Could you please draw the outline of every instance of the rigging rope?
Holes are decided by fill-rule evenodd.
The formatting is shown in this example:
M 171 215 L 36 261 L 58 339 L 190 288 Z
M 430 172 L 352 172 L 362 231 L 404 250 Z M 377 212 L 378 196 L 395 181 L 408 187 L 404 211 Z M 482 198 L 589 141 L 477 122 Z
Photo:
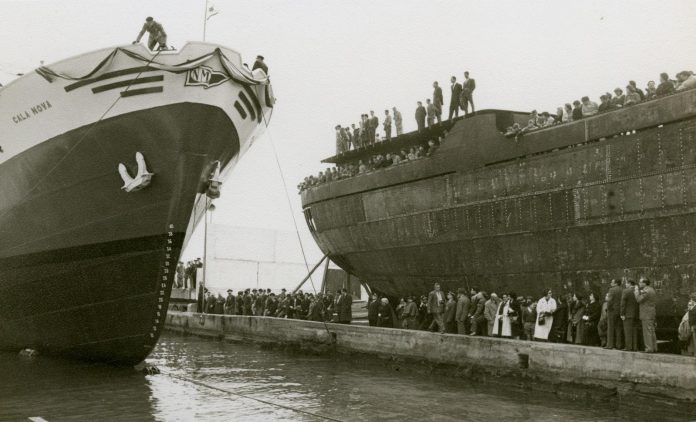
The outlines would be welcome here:
M 257 398 L 218 387 L 200 381 L 166 372 L 160 372 L 163 374 L 175 379 L 187 382 L 206 388 L 231 395 L 254 401 L 268 405 L 284 409 L 318 418 L 331 421 L 339 422 L 343 422 L 342 420 L 308 411 L 262 399 Z

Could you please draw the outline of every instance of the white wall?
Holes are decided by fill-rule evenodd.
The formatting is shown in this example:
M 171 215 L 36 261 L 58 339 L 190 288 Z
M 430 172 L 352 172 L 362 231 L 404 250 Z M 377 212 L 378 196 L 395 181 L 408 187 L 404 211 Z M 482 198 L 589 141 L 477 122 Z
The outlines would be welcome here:
M 323 256 L 310 234 L 301 235 L 302 242 L 307 258 L 307 264 L 304 262 L 296 232 L 258 228 L 238 227 L 209 223 L 208 230 L 206 285 L 212 292 L 223 292 L 229 289 L 238 290 L 248 288 L 269 288 L 275 291 L 285 288 L 289 290 L 294 289 L 307 274 L 307 266 L 311 269 Z M 316 289 L 320 288 L 322 267 L 315 272 L 313 279 Z M 302 289 L 311 291 L 311 284 L 309 280 Z

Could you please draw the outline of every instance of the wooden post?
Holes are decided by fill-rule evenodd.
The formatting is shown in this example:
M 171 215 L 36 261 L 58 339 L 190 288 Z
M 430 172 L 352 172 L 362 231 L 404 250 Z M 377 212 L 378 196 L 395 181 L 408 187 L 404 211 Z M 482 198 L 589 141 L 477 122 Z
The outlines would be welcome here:
M 292 294 L 295 294 L 304 284 L 311 276 L 321 264 L 324 260 L 328 258 L 328 255 L 325 254 L 322 258 L 313 268 L 305 277 L 300 283 L 292 292 Z
M 325 265 L 322 279 L 322 283 L 320 291 L 322 294 L 326 294 L 326 292 L 327 286 L 326 286 L 328 270 L 330 261 L 330 259 L 327 259 Z

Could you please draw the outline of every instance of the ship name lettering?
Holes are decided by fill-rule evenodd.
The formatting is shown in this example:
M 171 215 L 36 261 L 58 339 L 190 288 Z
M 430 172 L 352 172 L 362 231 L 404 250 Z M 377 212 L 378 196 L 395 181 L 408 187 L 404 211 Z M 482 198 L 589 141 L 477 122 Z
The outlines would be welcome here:
M 19 113 L 15 114 L 12 118 L 13 122 L 17 124 L 41 113 L 53 107 L 51 103 L 47 100 L 39 104 L 32 106 L 29 110 L 25 110 Z
M 16 124 L 17 124 L 31 117 L 29 113 L 26 111 L 22 111 L 24 112 L 19 113 L 12 117 L 13 122 Z

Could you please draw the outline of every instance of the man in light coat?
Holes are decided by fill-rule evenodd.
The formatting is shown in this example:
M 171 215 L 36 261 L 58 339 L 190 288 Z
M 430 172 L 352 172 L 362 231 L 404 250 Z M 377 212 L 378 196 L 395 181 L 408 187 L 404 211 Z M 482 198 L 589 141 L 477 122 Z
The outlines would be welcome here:
M 645 344 L 645 352 L 649 353 L 653 353 L 657 352 L 657 341 L 655 332 L 656 302 L 656 292 L 650 285 L 650 280 L 644 276 L 639 282 L 639 286 L 635 287 L 634 292 L 635 298 L 639 305 L 639 319 L 641 320 L 644 344 Z
M 443 317 L 445 310 L 445 294 L 441 291 L 439 283 L 434 283 L 434 290 L 429 293 L 427 305 L 428 313 L 432 315 L 433 319 L 428 329 L 430 332 L 437 328 L 441 334 L 445 332 L 445 326 Z

